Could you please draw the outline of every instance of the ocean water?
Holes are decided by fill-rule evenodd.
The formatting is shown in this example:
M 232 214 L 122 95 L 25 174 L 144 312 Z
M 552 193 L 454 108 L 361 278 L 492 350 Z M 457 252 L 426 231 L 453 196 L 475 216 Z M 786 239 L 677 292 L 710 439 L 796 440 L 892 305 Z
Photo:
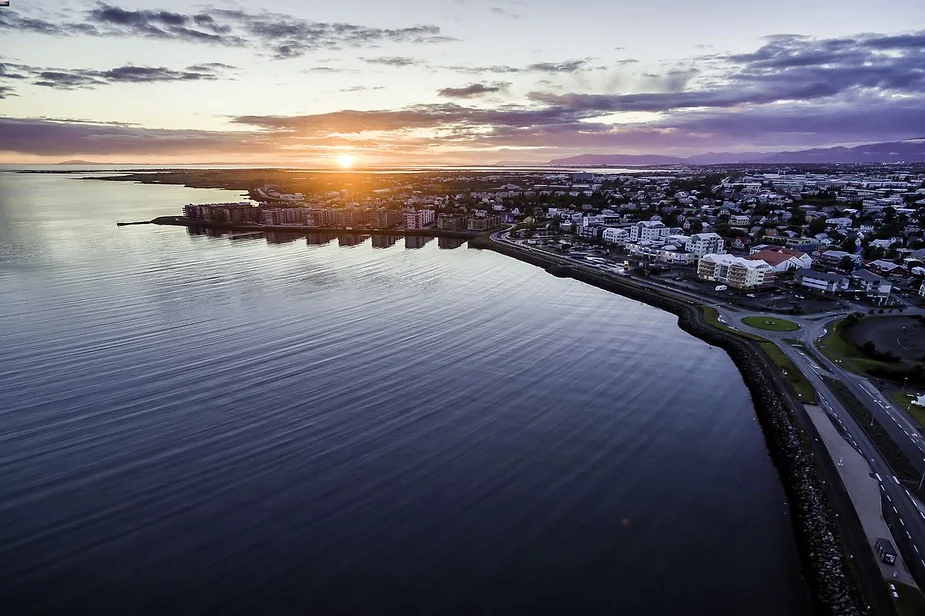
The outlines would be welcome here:
M 766 451 L 747 389 L 725 353 L 679 331 L 672 315 L 492 253 L 436 239 L 198 234 L 179 227 L 115 227 L 115 222 L 175 213 L 183 203 L 236 200 L 236 193 L 83 180 L 73 176 L 0 173 L 0 607 L 3 612 L 130 613 L 475 614 L 811 614 L 800 571 L 781 486 Z

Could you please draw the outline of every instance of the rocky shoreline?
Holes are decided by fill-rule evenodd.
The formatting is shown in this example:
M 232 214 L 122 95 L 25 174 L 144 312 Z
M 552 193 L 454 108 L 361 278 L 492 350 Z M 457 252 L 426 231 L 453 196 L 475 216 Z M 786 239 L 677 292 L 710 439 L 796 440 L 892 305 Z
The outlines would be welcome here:
M 705 323 L 700 310 L 691 302 L 675 299 L 631 282 L 598 276 L 578 269 L 563 266 L 543 257 L 480 237 L 470 241 L 470 247 L 491 250 L 544 268 L 559 277 L 567 276 L 678 315 L 679 326 L 686 332 L 726 351 L 738 368 L 750 392 L 771 458 L 777 469 L 786 493 L 802 566 L 813 593 L 813 597 L 820 613 L 835 616 L 859 615 L 867 613 L 856 581 L 847 564 L 834 513 L 826 497 L 823 482 L 815 465 L 808 444 L 801 439 L 793 414 L 806 412 L 796 403 L 768 361 L 755 361 L 755 357 L 764 357 L 763 352 L 755 342 L 720 330 Z

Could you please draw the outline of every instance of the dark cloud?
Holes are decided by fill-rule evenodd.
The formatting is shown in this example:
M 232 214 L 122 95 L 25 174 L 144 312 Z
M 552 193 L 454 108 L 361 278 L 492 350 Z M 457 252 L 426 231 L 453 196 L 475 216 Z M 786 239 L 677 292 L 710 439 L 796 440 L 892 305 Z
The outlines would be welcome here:
M 438 91 L 439 96 L 451 98 L 470 98 L 500 91 L 501 87 L 494 85 L 488 85 L 477 83 L 471 85 L 459 88 L 444 88 Z
M 138 37 L 261 49 L 280 59 L 298 57 L 313 51 L 349 47 L 372 47 L 391 42 L 421 44 L 448 42 L 457 40 L 443 34 L 438 26 L 430 25 L 416 25 L 404 28 L 390 29 L 335 22 L 330 23 L 310 21 L 284 14 L 233 9 L 212 9 L 207 12 L 181 13 L 163 10 L 133 10 L 101 2 L 85 12 L 82 20 L 54 22 L 26 17 L 14 11 L 0 11 L 0 30 L 12 30 L 60 36 Z
M 240 133 L 209 131 L 151 129 L 130 125 L 39 119 L 10 118 L 0 117 L 0 147 L 3 151 L 34 155 L 59 156 L 92 154 L 99 155 L 175 155 L 179 153 L 197 153 L 265 151 L 269 145 L 261 141 L 261 136 L 250 133 Z
M 127 65 L 106 70 L 45 68 L 25 65 L 0 64 L 0 81 L 11 79 L 31 80 L 34 85 L 66 90 L 95 87 L 119 83 L 139 83 L 214 80 L 222 78 L 223 72 L 234 67 L 221 63 L 207 63 L 188 67 L 184 70 L 172 70 L 165 67 L 151 67 Z
M 585 58 L 556 63 L 545 62 L 528 65 L 527 70 L 529 71 L 555 73 L 573 73 L 581 70 L 587 67 L 588 63 L 593 59 Z
M 13 88 L 8 86 L 4 86 L 0 85 L 0 100 L 7 98 L 11 96 L 16 96 Z
M 397 67 L 402 67 L 415 65 L 423 63 L 422 61 L 414 58 L 397 56 L 387 56 L 383 57 L 362 58 L 363 61 L 368 63 L 373 64 Z

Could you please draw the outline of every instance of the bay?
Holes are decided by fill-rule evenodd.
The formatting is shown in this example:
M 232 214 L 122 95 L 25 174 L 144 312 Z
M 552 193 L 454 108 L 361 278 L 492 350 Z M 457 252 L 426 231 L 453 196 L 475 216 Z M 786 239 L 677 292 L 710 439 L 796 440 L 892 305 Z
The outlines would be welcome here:
M 747 389 L 725 353 L 681 332 L 672 315 L 492 253 L 435 240 L 196 234 L 179 227 L 115 227 L 115 222 L 175 213 L 184 203 L 237 200 L 237 193 L 83 180 L 73 176 L 0 173 L 0 563 L 0 600 L 15 611 L 335 614 L 430 613 L 809 614 L 811 607 L 799 567 L 782 489 L 765 448 Z

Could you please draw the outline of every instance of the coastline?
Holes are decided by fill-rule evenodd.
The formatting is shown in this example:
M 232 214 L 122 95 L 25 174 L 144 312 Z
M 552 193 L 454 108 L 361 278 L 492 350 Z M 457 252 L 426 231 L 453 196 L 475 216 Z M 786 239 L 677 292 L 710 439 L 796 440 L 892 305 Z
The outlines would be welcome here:
M 835 481 L 824 481 L 815 463 L 812 440 L 815 430 L 789 384 L 780 376 L 757 342 L 714 328 L 704 321 L 702 312 L 692 300 L 677 299 L 639 285 L 631 281 L 599 276 L 571 267 L 565 267 L 551 259 L 492 241 L 484 235 L 468 241 L 470 247 L 490 250 L 538 266 L 559 277 L 568 277 L 677 315 L 679 327 L 687 333 L 724 350 L 736 365 L 750 393 L 769 453 L 783 484 L 802 567 L 819 613 L 835 615 L 866 614 L 856 577 L 847 566 L 846 552 L 836 516 L 831 505 Z M 800 435 L 809 429 L 809 437 Z

